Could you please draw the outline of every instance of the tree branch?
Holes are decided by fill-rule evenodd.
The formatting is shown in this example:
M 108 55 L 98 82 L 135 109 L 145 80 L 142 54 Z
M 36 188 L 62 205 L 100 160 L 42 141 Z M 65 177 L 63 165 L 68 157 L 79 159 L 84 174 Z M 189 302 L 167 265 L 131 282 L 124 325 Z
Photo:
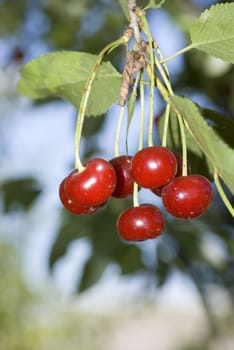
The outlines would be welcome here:
M 135 39 L 138 44 L 142 39 L 141 38 L 138 22 L 138 18 L 135 12 L 136 8 L 137 8 L 136 1 L 137 0 L 128 0 L 128 5 L 130 16 L 130 26 L 133 30 Z

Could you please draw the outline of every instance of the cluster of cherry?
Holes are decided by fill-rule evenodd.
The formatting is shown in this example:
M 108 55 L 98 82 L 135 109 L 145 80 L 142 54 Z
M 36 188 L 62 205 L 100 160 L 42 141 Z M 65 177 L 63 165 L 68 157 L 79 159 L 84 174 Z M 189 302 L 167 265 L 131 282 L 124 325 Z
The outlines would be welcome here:
M 133 156 L 124 155 L 116 157 L 109 161 L 99 158 L 92 159 L 86 163 L 83 171 L 74 170 L 60 183 L 59 193 L 61 201 L 66 209 L 77 215 L 90 214 L 95 212 L 104 206 L 110 196 L 118 198 L 125 198 L 133 194 L 134 186 L 134 182 L 137 189 L 146 188 L 162 198 L 162 202 L 166 210 L 172 215 L 178 218 L 191 219 L 199 216 L 205 212 L 209 207 L 213 198 L 213 189 L 208 179 L 200 175 L 192 175 L 182 176 L 182 160 L 180 154 L 174 153 L 165 147 L 159 146 L 147 147 L 139 151 Z M 133 206 L 121 213 L 117 221 L 117 230 L 122 238 L 129 241 L 141 241 L 154 238 L 162 234 L 165 226 L 165 220 L 160 210 L 152 204 L 142 204 Z

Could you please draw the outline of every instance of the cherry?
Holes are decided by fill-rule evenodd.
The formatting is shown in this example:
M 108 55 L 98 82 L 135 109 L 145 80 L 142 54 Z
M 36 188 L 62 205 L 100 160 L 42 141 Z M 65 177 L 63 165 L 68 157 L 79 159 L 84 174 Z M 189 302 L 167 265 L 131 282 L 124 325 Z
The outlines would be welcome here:
M 22 48 L 17 46 L 17 47 L 14 48 L 12 53 L 11 54 L 11 61 L 15 62 L 18 63 L 16 62 L 21 62 L 24 58 L 25 54 Z
M 187 176 L 177 177 L 171 181 L 168 185 L 163 188 L 162 193 L 162 200 L 165 207 L 168 212 L 174 216 L 180 218 L 191 219 L 199 216 L 205 212 L 211 204 L 213 197 L 213 190 L 211 185 L 207 178 L 203 176 L 199 175 L 189 175 Z
M 142 241 L 155 238 L 162 234 L 165 224 L 163 216 L 160 210 L 156 207 L 152 205 L 148 204 L 144 204 L 137 207 L 133 207 L 126 210 L 119 215 L 117 222 L 117 229 L 120 235 L 124 240 L 131 241 Z
M 103 159 L 99 158 L 94 158 L 86 163 L 83 171 L 79 173 L 78 170 L 75 170 L 69 174 L 65 181 L 64 187 L 68 198 L 74 203 L 78 204 L 79 206 L 90 207 L 97 206 L 105 202 L 112 194 L 115 188 L 116 184 L 116 174 L 114 169 L 110 163 Z
M 59 188 L 59 196 L 62 203 L 65 208 L 70 212 L 74 214 L 79 215 L 90 214 L 95 212 L 104 205 L 95 206 L 91 207 L 83 207 L 78 205 L 74 203 L 68 198 L 66 193 L 64 184 L 66 179 L 64 179 L 60 185 Z
M 114 158 L 110 160 L 111 165 L 112 165 L 115 170 L 117 178 L 116 186 L 114 191 L 112 194 L 113 197 L 120 198 L 125 198 L 133 193 L 133 188 L 134 182 L 132 178 L 130 170 L 131 168 L 131 163 L 132 157 L 130 156 L 123 155 Z
M 182 157 L 181 153 L 175 152 L 173 152 L 176 158 L 177 162 L 177 171 L 175 177 L 183 176 L 182 175 L 182 170 L 183 164 Z M 162 191 L 164 186 L 156 188 L 155 188 L 151 190 L 153 193 L 160 197 L 161 197 Z M 190 169 L 189 165 L 187 170 L 188 174 L 190 173 Z
M 132 176 L 135 181 L 142 187 L 149 188 L 155 188 L 163 186 L 169 183 L 175 175 L 177 171 L 177 164 L 176 159 L 174 155 L 171 151 L 164 147 L 160 146 L 151 146 L 153 147 L 148 147 L 141 150 L 136 153 L 132 160 L 131 171 Z

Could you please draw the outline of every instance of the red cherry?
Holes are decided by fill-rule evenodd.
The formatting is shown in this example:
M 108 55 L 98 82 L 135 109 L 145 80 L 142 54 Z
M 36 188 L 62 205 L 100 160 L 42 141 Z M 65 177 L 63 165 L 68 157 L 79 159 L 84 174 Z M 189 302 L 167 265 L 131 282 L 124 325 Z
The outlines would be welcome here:
M 78 204 L 79 206 L 90 207 L 97 206 L 105 202 L 112 194 L 115 188 L 116 184 L 116 174 L 114 169 L 110 163 L 103 159 L 99 158 L 94 158 L 86 163 L 84 170 L 80 173 L 76 170 L 69 174 L 65 181 L 65 185 L 64 185 L 67 196 L 72 202 Z
M 12 52 L 11 55 L 11 61 L 15 62 L 18 63 L 16 62 L 21 62 L 24 58 L 25 54 L 22 48 L 20 47 L 15 47 Z
M 131 172 L 133 179 L 137 182 L 139 186 L 147 188 L 155 188 L 163 186 L 169 183 L 175 175 L 177 171 L 177 164 L 176 159 L 174 155 L 171 151 L 164 147 L 160 146 L 154 146 L 145 148 L 136 153 L 132 160 Z
M 181 153 L 175 152 L 173 152 L 176 158 L 177 162 L 177 171 L 175 177 L 183 176 L 182 175 L 183 162 Z M 160 197 L 161 197 L 162 191 L 164 186 L 156 188 L 155 188 L 151 190 L 153 193 Z M 187 168 L 188 174 L 190 173 L 190 169 L 188 165 L 188 170 Z
M 82 207 L 72 202 L 67 196 L 64 185 L 66 179 L 64 179 L 60 185 L 59 188 L 59 196 L 62 203 L 65 208 L 70 212 L 77 215 L 91 214 L 95 212 L 104 205 L 89 207 Z
M 131 241 L 141 241 L 155 238 L 162 234 L 165 224 L 163 216 L 160 210 L 156 207 L 148 204 L 144 204 L 137 207 L 133 207 L 128 209 L 119 215 L 117 222 L 117 229 L 120 235 L 124 240 Z
M 133 193 L 133 188 L 134 182 L 132 178 L 130 170 L 131 168 L 131 162 L 132 158 L 133 157 L 124 155 L 111 159 L 110 162 L 111 164 L 115 170 L 117 178 L 116 186 L 112 196 L 118 198 L 125 198 Z
M 165 207 L 168 212 L 174 216 L 180 218 L 191 219 L 199 216 L 205 212 L 211 204 L 213 197 L 213 190 L 211 185 L 207 178 L 200 175 L 187 175 L 189 176 L 178 177 L 172 180 L 168 185 L 163 188 L 162 195 L 162 200 Z

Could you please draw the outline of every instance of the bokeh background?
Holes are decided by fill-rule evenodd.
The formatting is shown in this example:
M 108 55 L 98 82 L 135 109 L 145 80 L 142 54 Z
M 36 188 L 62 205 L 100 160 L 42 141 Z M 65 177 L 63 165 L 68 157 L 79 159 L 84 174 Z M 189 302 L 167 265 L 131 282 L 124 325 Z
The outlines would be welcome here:
M 117 1 L 109 0 L 0 0 L 0 233 L 0 350 L 51 350 L 55 349 L 104 350 L 137 349 L 152 350 L 203 350 L 233 349 L 234 255 L 234 232 L 233 221 L 217 194 L 210 210 L 203 216 L 190 222 L 174 219 L 168 216 L 166 233 L 157 241 L 129 244 L 122 242 L 117 235 L 115 226 L 117 215 L 131 204 L 131 200 L 111 200 L 104 210 L 88 217 L 75 217 L 66 212 L 62 207 L 58 198 L 58 188 L 61 181 L 73 168 L 76 113 L 75 108 L 62 100 L 33 101 L 17 94 L 16 89 L 20 67 L 31 59 L 51 51 L 74 50 L 97 53 L 108 43 L 119 37 L 127 26 L 127 22 Z M 198 52 L 193 51 L 168 63 L 174 87 L 178 94 L 185 95 L 205 107 L 220 111 L 234 122 L 234 71 L 231 65 Z M 188 29 L 192 22 L 204 9 L 220 1 L 191 1 L 176 0 L 165 2 L 163 9 L 149 12 L 149 22 L 153 33 L 165 57 L 188 44 Z M 118 106 L 113 104 L 106 116 L 100 118 L 90 117 L 85 123 L 82 144 L 82 157 L 86 159 L 98 155 L 108 159 L 112 158 L 114 153 L 114 138 L 118 115 Z M 137 121 L 139 114 L 136 107 L 129 134 L 129 151 L 132 155 L 136 151 L 138 130 Z M 204 159 L 188 154 L 192 169 L 209 176 Z M 124 50 L 118 50 L 110 58 L 115 67 L 122 71 L 124 63 Z M 144 189 L 140 194 L 140 199 L 161 206 L 160 200 Z M 160 115 L 164 106 L 160 97 L 156 95 L 155 120 Z M 155 142 L 159 141 L 155 122 Z M 232 130 L 223 135 L 229 137 Z M 121 151 L 125 152 L 123 141 Z

